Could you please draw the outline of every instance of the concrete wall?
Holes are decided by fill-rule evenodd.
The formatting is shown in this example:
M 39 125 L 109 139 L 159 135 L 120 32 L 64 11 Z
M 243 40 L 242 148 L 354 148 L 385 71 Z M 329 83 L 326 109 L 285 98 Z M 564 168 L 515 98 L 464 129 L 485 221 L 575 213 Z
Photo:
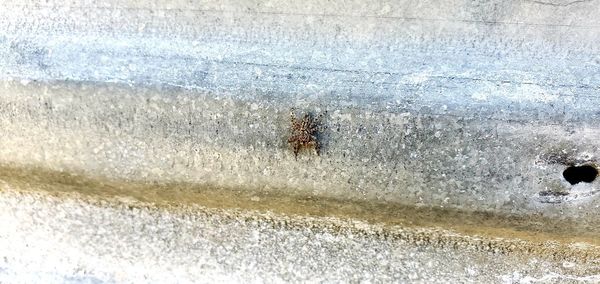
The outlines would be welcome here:
M 556 234 L 584 235 L 596 242 L 600 233 L 600 187 L 597 181 L 572 185 L 561 176 L 566 167 L 585 164 L 596 165 L 599 153 L 600 85 L 600 7 L 596 1 L 306 1 L 0 1 L 0 163 L 5 168 L 64 172 L 102 180 L 129 183 L 189 184 L 248 193 L 274 194 L 355 202 L 373 202 L 531 218 L 533 224 L 556 228 Z M 288 143 L 290 116 L 290 112 L 323 114 L 320 156 L 306 150 L 296 158 Z
M 100 4 L 62 2 L 6 3 L 2 13 L 3 34 L 0 38 L 0 68 L 3 79 L 0 121 L 4 137 L 0 143 L 0 159 L 5 163 L 48 167 L 113 178 L 164 181 L 181 181 L 250 189 L 291 191 L 353 200 L 364 199 L 515 213 L 541 212 L 558 215 L 565 210 L 577 215 L 592 214 L 589 220 L 596 220 L 599 214 L 588 212 L 599 204 L 596 184 L 571 186 L 561 178 L 565 166 L 548 157 L 567 155 L 567 159 L 593 163 L 598 154 L 598 68 L 597 51 L 600 41 L 595 2 L 549 3 L 522 1 L 420 3 L 376 1 L 367 5 L 360 2 L 332 2 L 323 6 L 310 2 L 183 3 L 164 1 L 134 3 L 130 1 Z M 291 108 L 318 114 L 326 112 L 321 139 L 324 148 L 320 157 L 304 152 L 296 161 L 287 144 Z M 546 191 L 570 193 L 548 198 Z

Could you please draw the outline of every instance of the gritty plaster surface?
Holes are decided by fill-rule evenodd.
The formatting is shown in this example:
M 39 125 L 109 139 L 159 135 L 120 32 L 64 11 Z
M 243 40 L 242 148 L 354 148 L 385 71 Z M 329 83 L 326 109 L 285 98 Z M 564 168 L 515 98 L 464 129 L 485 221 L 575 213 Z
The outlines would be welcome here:
M 79 198 L 53 196 L 43 193 L 20 193 L 10 190 L 10 185 L 4 184 L 0 197 L 0 281 L 19 283 L 43 282 L 48 283 L 210 283 L 226 281 L 245 282 L 388 282 L 439 283 L 448 281 L 458 283 L 534 283 L 538 282 L 589 283 L 600 281 L 599 267 L 584 263 L 547 259 L 523 255 L 502 254 L 466 249 L 439 248 L 383 238 L 375 234 L 357 234 L 350 229 L 359 226 L 362 232 L 376 231 L 376 226 L 327 218 L 313 219 L 306 222 L 320 224 L 316 228 L 309 226 L 297 227 L 282 225 L 291 223 L 294 218 L 270 214 L 190 208 L 171 211 L 127 202 L 87 202 Z
M 40 167 L 129 180 L 180 181 L 259 190 L 283 190 L 353 200 L 364 199 L 497 212 L 578 216 L 597 225 L 600 198 L 598 182 L 570 186 L 560 175 L 570 162 L 595 163 L 598 156 L 600 76 L 598 54 L 600 35 L 595 1 L 461 1 L 419 2 L 373 1 L 288 2 L 154 1 L 111 1 L 91 3 L 81 1 L 5 2 L 0 23 L 0 97 L 1 163 Z M 292 109 L 326 114 L 320 139 L 324 149 L 320 158 L 305 152 L 295 161 L 286 142 L 289 132 L 289 114 Z
M 183 182 L 261 192 L 275 192 L 352 201 L 362 200 L 553 218 L 575 219 L 580 228 L 600 228 L 600 181 L 570 186 L 560 174 L 570 164 L 596 164 L 599 154 L 600 120 L 600 6 L 595 0 L 501 1 L 359 1 L 131 1 L 22 1 L 0 0 L 0 165 L 31 167 L 134 182 Z M 70 282 L 64 275 L 93 271 L 87 281 L 140 279 L 136 275 L 159 280 L 162 269 L 175 269 L 179 255 L 188 266 L 199 256 L 208 266 L 174 273 L 188 280 L 196 273 L 211 270 L 211 277 L 251 277 L 232 268 L 265 269 L 265 279 L 302 280 L 302 273 L 284 267 L 305 259 L 287 260 L 274 244 L 278 233 L 290 240 L 322 236 L 317 232 L 259 230 L 255 225 L 219 224 L 217 215 L 193 217 L 195 213 L 159 223 L 171 213 L 148 209 L 133 213 L 122 208 L 3 193 L 3 220 L 16 230 L 0 239 L 4 246 L 23 245 L 13 252 L 23 257 L 0 270 L 0 274 L 26 276 L 23 272 L 40 265 L 40 275 Z M 509 257 L 457 251 L 447 251 L 373 239 L 355 240 L 340 234 L 340 269 L 333 264 L 337 253 L 325 252 L 321 268 L 302 261 L 307 277 L 341 278 L 343 266 L 359 275 L 409 280 L 411 266 L 421 281 L 450 279 L 451 274 L 484 282 L 517 279 L 560 281 L 572 278 L 557 263 L 518 261 Z M 201 241 L 222 230 L 224 235 L 247 235 L 256 230 L 267 240 L 266 258 L 247 263 L 252 243 L 245 240 L 238 251 L 213 249 L 214 257 L 198 252 L 182 253 L 193 241 L 166 234 L 153 245 L 153 235 L 124 227 L 133 214 L 147 215 L 135 224 L 162 224 L 182 234 L 181 220 L 194 217 L 200 223 L 191 225 L 211 228 L 196 234 Z M 291 109 L 324 115 L 321 157 L 305 152 L 295 159 L 287 144 Z M 409 265 L 410 259 L 385 256 L 390 265 L 375 266 L 375 247 L 414 251 L 417 265 Z M 77 234 L 92 236 L 93 225 L 103 225 L 114 244 L 123 236 L 120 249 L 78 239 Z M 18 252 L 45 244 L 64 250 L 47 253 L 65 266 L 47 267 L 53 263 Z M 474 257 L 483 259 L 478 269 L 490 272 L 474 275 L 449 259 L 465 259 L 478 264 Z M 84 231 L 71 231 L 51 217 L 66 212 L 75 212 L 71 220 Z M 129 261 L 139 274 L 117 276 L 111 268 Z M 81 255 L 88 247 L 102 265 L 89 264 Z M 537 272 L 544 265 L 557 274 L 523 273 L 526 266 Z M 319 248 L 310 243 L 308 254 L 318 263 Z M 301 249 L 301 242 L 290 241 L 291 252 Z M 57 238 L 42 239 L 42 232 L 56 232 Z M 10 222 L 10 211 L 25 215 Z M 48 212 L 32 220 L 34 212 Z M 94 213 L 111 219 L 96 220 Z M 21 197 L 24 208 L 15 207 Z M 18 244 L 18 237 L 31 241 Z M 370 261 L 355 261 L 363 255 Z M 81 269 L 67 264 L 79 262 Z
M 217 94 L 173 88 L 160 89 L 83 83 L 51 84 L 30 83 L 25 86 L 16 81 L 9 81 L 0 91 L 4 111 L 0 115 L 0 126 L 6 138 L 0 141 L 0 157 L 4 163 L 80 172 L 88 175 L 139 181 L 187 182 L 252 190 L 281 191 L 352 200 L 378 200 L 430 206 L 443 206 L 469 210 L 485 210 L 503 213 L 541 213 L 556 217 L 567 215 L 598 224 L 598 183 L 570 185 L 560 175 L 566 166 L 549 157 L 561 156 L 566 149 L 573 158 L 594 161 L 597 151 L 598 128 L 590 123 L 576 128 L 537 121 L 519 122 L 490 119 L 475 113 L 476 117 L 454 116 L 450 110 L 443 116 L 426 111 L 382 110 L 375 112 L 334 102 L 321 106 L 321 111 L 328 110 L 325 119 L 326 129 L 321 137 L 323 147 L 321 157 L 305 151 L 296 161 L 286 142 L 289 132 L 289 105 L 282 101 L 263 99 L 242 100 L 229 93 Z M 566 196 L 545 196 L 540 194 L 549 190 L 568 191 Z

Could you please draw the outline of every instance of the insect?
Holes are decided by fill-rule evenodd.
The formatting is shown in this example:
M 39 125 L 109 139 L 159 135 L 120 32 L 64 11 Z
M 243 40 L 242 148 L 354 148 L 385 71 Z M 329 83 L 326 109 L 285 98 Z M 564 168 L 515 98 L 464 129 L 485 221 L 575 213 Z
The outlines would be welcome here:
M 288 139 L 288 143 L 292 148 L 295 155 L 296 159 L 300 150 L 304 148 L 310 148 L 314 149 L 317 155 L 320 155 L 320 145 L 318 137 L 320 128 L 320 124 L 323 114 L 319 115 L 316 120 L 309 112 L 302 115 L 301 119 L 297 118 L 293 110 L 290 114 L 291 122 L 291 135 Z

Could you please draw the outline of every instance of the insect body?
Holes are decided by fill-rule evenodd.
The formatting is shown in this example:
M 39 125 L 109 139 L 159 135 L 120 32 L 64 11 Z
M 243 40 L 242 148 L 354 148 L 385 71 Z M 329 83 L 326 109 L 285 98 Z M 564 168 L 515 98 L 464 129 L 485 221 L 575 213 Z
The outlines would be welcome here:
M 296 158 L 297 158 L 299 151 L 304 148 L 313 148 L 318 156 L 320 149 L 320 144 L 318 138 L 319 126 L 321 115 L 318 120 L 314 119 L 309 113 L 305 113 L 300 120 L 292 111 L 291 115 L 291 135 L 288 140 L 288 143 L 292 148 Z

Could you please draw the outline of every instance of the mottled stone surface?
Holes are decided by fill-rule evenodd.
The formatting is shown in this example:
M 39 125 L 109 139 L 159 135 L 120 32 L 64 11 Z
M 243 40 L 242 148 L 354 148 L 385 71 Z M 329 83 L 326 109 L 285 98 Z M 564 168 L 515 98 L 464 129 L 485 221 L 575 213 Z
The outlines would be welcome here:
M 2 139 L 0 146 L 0 162 L 31 163 L 53 169 L 66 169 L 118 178 L 185 181 L 264 189 L 297 190 L 349 199 L 376 199 L 427 205 L 509 212 L 529 212 L 585 214 L 598 206 L 598 188 L 594 183 L 572 187 L 560 177 L 566 165 L 546 157 L 564 154 L 580 162 L 594 162 L 597 156 L 599 67 L 597 55 L 600 39 L 597 19 L 598 5 L 592 1 L 464 1 L 438 3 L 382 0 L 320 3 L 301 1 L 280 3 L 245 1 L 233 3 L 216 1 L 184 2 L 171 1 L 43 2 L 6 1 L 0 22 L 0 70 L 5 83 L 0 91 Z M 303 155 L 299 161 L 292 160 L 287 141 L 290 108 L 326 114 L 322 157 Z M 568 196 L 540 196 L 540 192 L 571 192 Z
M 0 157 L 4 163 L 43 167 L 84 173 L 88 175 L 141 181 L 188 182 L 252 190 L 285 191 L 354 200 L 380 200 L 429 206 L 444 206 L 469 210 L 486 210 L 504 213 L 547 214 L 558 217 L 567 212 L 571 216 L 579 216 L 597 225 L 599 199 L 597 183 L 570 185 L 561 177 L 565 167 L 555 157 L 566 151 L 574 158 L 595 161 L 598 127 L 582 118 L 583 125 L 556 124 L 538 120 L 522 121 L 489 118 L 480 112 L 454 114 L 450 109 L 405 110 L 399 107 L 369 110 L 375 106 L 344 105 L 344 101 L 320 102 L 308 110 L 326 114 L 323 124 L 326 128 L 321 135 L 322 152 L 319 157 L 309 151 L 301 152 L 297 161 L 287 142 L 290 124 L 289 109 L 298 106 L 286 98 L 270 99 L 254 93 L 248 100 L 230 92 L 218 93 L 170 87 L 162 89 L 93 83 L 44 83 L 9 81 L 2 86 L 0 104 L 5 111 L 0 114 L 5 138 L 0 141 Z M 562 196 L 546 196 L 539 193 L 564 190 L 570 194 Z
M 598 163 L 600 130 L 600 6 L 596 0 L 500 1 L 300 1 L 92 1 L 4 1 L 0 4 L 0 165 L 18 168 L 40 168 L 120 181 L 192 184 L 351 201 L 373 201 L 421 206 L 576 221 L 572 225 L 591 234 L 600 230 L 600 181 L 570 185 L 561 174 L 568 166 Z M 324 115 L 320 157 L 306 150 L 296 159 L 288 144 L 291 110 Z
M 423 238 L 420 243 L 387 239 L 378 233 L 378 226 L 325 218 L 293 218 L 276 215 L 191 208 L 172 211 L 145 206 L 130 202 L 86 202 L 79 198 L 61 197 L 38 193 L 26 194 L 10 191 L 10 185 L 3 184 L 0 196 L 0 281 L 15 283 L 49 282 L 58 283 L 209 283 L 231 281 L 239 283 L 256 282 L 396 282 L 429 283 L 435 282 L 476 283 L 586 282 L 591 283 L 600 281 L 598 264 L 515 254 L 504 254 L 465 248 L 437 247 Z M 294 226 L 294 222 L 302 222 L 303 226 Z

